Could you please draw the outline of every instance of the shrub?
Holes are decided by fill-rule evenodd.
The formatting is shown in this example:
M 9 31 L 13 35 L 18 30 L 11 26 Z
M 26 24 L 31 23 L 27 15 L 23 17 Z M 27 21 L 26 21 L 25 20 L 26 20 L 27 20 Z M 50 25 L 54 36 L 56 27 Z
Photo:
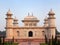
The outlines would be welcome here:
M 45 43 L 40 43 L 40 45 L 48 45 Z
M 18 43 L 15 43 L 5 42 L 4 45 L 18 45 Z

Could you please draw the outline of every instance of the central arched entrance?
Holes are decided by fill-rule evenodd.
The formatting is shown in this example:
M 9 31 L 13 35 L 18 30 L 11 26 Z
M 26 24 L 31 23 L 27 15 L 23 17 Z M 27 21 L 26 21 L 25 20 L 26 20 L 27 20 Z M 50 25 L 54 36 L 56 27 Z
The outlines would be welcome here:
M 29 31 L 28 34 L 29 37 L 33 37 L 33 32 L 31 31 Z

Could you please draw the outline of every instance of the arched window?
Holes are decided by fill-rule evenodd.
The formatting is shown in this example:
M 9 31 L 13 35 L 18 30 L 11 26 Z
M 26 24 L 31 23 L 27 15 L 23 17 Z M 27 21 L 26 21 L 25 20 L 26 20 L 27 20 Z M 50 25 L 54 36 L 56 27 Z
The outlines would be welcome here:
M 20 34 L 18 30 L 17 32 L 17 36 L 20 36 Z
M 25 24 L 25 26 L 28 26 L 28 24 Z
M 33 36 L 33 32 L 31 31 L 29 31 L 28 36 L 31 37 Z

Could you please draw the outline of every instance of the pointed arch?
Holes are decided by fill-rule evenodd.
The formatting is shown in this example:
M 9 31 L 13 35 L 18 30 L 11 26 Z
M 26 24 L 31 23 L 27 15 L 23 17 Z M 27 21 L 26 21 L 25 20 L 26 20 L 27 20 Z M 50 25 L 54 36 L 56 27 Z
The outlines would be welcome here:
M 29 31 L 28 34 L 29 37 L 33 37 L 33 32 L 31 31 Z

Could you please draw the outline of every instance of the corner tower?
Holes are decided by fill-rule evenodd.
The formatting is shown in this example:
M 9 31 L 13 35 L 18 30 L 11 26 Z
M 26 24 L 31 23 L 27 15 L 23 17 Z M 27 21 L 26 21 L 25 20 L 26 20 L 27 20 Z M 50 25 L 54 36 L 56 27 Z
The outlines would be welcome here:
M 13 21 L 13 25 L 14 27 L 18 27 L 18 19 L 15 17 Z
M 44 27 L 48 27 L 48 19 L 47 16 L 44 20 Z
M 11 39 L 13 36 L 13 21 L 12 14 L 10 10 L 11 9 L 9 9 L 6 15 L 7 16 L 6 19 L 6 37 L 7 39 Z
M 55 14 L 52 9 L 51 9 L 48 14 L 49 16 L 48 20 L 49 18 L 49 27 L 55 27 L 55 17 L 54 16 Z
M 55 22 L 55 15 L 54 17 L 55 14 L 52 9 L 51 9 L 48 14 L 49 15 L 48 20 L 49 26 L 48 24 L 49 30 L 49 34 L 51 39 L 53 35 L 54 39 L 55 37 L 55 27 L 56 29 Z

